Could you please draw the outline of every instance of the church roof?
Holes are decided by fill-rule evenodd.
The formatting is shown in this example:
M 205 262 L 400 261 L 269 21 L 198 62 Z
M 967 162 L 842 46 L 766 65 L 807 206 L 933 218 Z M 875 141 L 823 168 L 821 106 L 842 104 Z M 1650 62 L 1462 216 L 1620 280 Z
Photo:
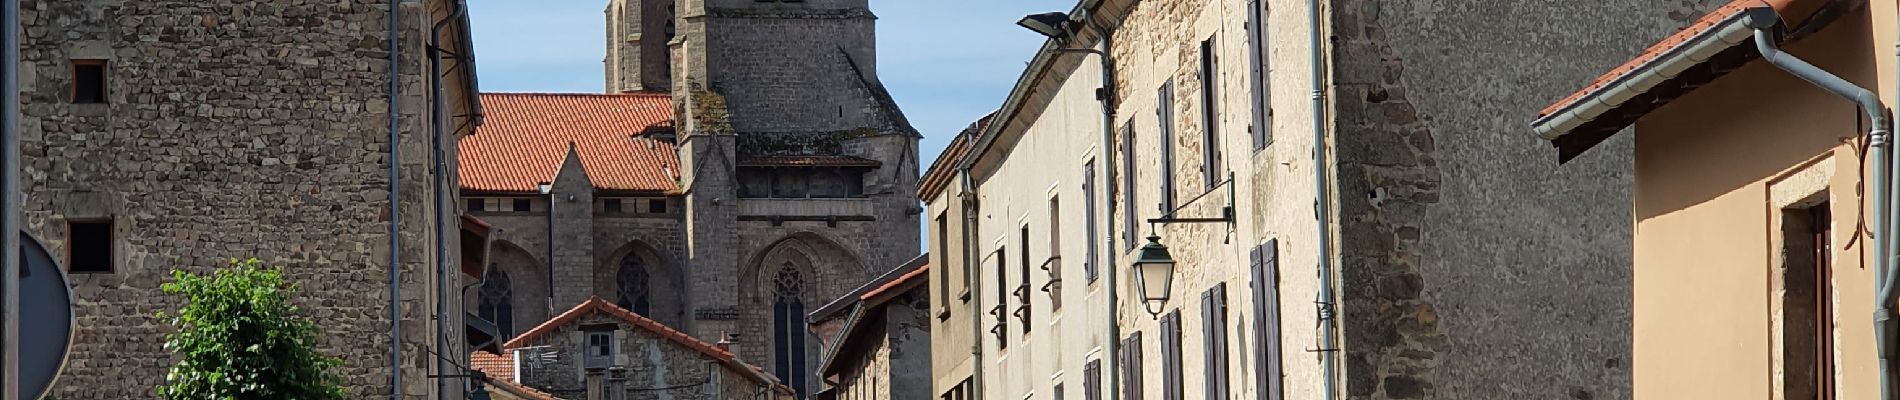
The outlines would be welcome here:
M 679 164 L 674 144 L 649 137 L 657 133 L 670 133 L 673 126 L 672 98 L 665 93 L 593 94 L 568 93 L 484 93 L 481 97 L 486 119 L 474 135 L 464 136 L 459 143 L 459 169 L 462 190 L 507 193 L 538 193 L 540 183 L 555 181 L 571 143 L 587 176 L 596 189 L 606 191 L 668 193 L 678 192 Z
M 756 367 L 741 361 L 731 352 L 628 310 L 597 296 L 593 296 L 573 308 L 515 337 L 503 345 L 504 349 L 512 350 L 526 345 L 533 339 L 556 331 L 561 326 L 578 321 L 582 317 L 595 313 L 600 313 L 617 318 L 634 327 L 645 330 L 662 338 L 698 352 L 721 363 L 724 367 L 747 377 L 763 385 L 775 387 L 782 392 L 790 393 L 790 389 Z

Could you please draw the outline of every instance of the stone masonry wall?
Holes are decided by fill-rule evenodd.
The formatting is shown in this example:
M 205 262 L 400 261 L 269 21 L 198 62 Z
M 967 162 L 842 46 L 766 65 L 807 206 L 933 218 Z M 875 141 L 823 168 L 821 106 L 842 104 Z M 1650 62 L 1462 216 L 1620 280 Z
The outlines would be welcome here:
M 1554 150 L 1528 132 L 1526 117 L 1719 4 L 1710 0 L 1573 2 L 1569 1 L 1333 1 L 1331 5 L 1333 98 L 1336 145 L 1347 394 L 1354 399 L 1498 398 L 1624 399 L 1630 397 L 1630 135 L 1621 135 L 1566 166 L 1557 166 Z
M 237 258 L 255 257 L 287 269 L 289 280 L 303 286 L 297 301 L 324 329 L 317 342 L 318 352 L 344 359 L 339 373 L 351 398 L 388 394 L 387 201 L 387 22 L 381 2 L 139 1 L 103 0 L 63 1 L 29 0 L 22 3 L 25 34 L 22 53 L 23 139 L 27 229 L 57 254 L 66 253 L 67 220 L 112 218 L 114 237 L 113 273 L 73 275 L 78 325 L 71 359 L 53 395 L 71 399 L 152 398 L 173 358 L 161 346 L 168 327 L 154 314 L 180 305 L 158 289 L 173 268 L 203 272 Z M 403 99 L 403 218 L 405 337 L 405 392 L 416 398 L 426 394 L 427 305 L 429 234 L 427 126 L 422 44 L 428 18 L 420 6 L 404 8 Z M 108 103 L 71 104 L 73 59 L 108 59 Z
M 633 400 L 660 399 L 690 400 L 703 399 L 751 398 L 751 396 L 733 397 L 719 396 L 712 392 L 717 389 L 750 393 L 759 391 L 763 386 L 754 381 L 734 373 L 704 354 L 619 319 L 597 313 L 566 324 L 551 332 L 536 338 L 517 350 L 521 368 L 518 379 L 524 384 L 563 398 L 586 398 L 584 359 L 585 334 L 581 327 L 597 324 L 611 324 L 618 327 L 614 334 L 614 366 L 625 369 L 625 380 L 618 385 L 626 391 L 624 399 Z M 671 390 L 653 390 L 657 388 L 676 388 Z

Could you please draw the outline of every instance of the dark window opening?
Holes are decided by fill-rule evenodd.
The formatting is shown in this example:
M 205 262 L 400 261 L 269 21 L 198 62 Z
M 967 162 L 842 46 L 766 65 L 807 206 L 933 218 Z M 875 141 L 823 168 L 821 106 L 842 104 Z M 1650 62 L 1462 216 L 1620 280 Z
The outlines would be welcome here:
M 623 308 L 644 316 L 650 316 L 651 305 L 650 298 L 650 278 L 646 260 L 636 254 L 628 254 L 622 258 L 616 277 L 616 282 L 618 297 L 616 304 Z
M 854 198 L 863 196 L 863 170 L 848 168 L 821 168 L 799 167 L 769 168 L 765 167 L 746 167 L 739 170 L 739 190 L 741 198 L 781 198 L 792 199 L 815 198 Z
M 68 247 L 69 257 L 68 271 L 75 273 L 113 273 L 113 257 L 114 237 L 111 219 L 105 220 L 68 221 L 68 230 L 70 242 Z
M 605 199 L 603 202 L 603 212 L 605 213 L 614 214 L 623 213 L 623 199 Z
M 772 178 L 770 170 L 761 168 L 741 168 L 737 171 L 740 185 L 740 196 L 744 198 L 767 198 L 771 197 Z
M 523 198 L 524 199 L 512 199 L 512 211 L 517 212 L 527 212 L 531 211 L 532 200 Z
M 1804 208 L 1785 209 L 1782 213 L 1783 264 L 1780 272 L 1784 289 L 1781 294 L 1781 335 L 1784 339 L 1781 358 L 1786 399 L 1834 399 L 1834 377 L 1836 369 L 1834 357 L 1833 318 L 1831 218 L 1828 203 L 1821 202 Z
M 107 60 L 90 59 L 88 60 L 73 60 L 73 102 L 81 104 L 95 104 L 107 102 Z
M 1222 146 L 1219 132 L 1218 75 L 1215 41 L 1211 38 L 1202 42 L 1200 46 L 1201 54 L 1200 58 L 1202 87 L 1201 91 L 1203 147 L 1203 191 L 1212 190 L 1215 184 L 1221 181 Z
M 466 210 L 472 212 L 477 212 L 484 211 L 484 203 L 483 199 L 477 198 L 467 198 L 465 201 Z
M 806 312 L 802 298 L 803 282 L 801 273 L 795 265 L 787 263 L 781 266 L 774 278 L 774 372 L 800 396 L 808 392 L 806 384 Z
M 668 201 L 665 199 L 649 199 L 647 202 L 647 209 L 648 213 L 660 214 L 668 212 Z
M 1022 333 L 1027 336 L 1032 330 L 1031 299 L 1030 289 L 1031 285 L 1031 272 L 1030 231 L 1028 225 L 1022 225 L 1019 231 L 1019 277 L 1018 284 L 1015 290 L 1018 296 L 1019 304 L 1016 314 L 1023 326 Z
M 479 294 L 477 315 L 484 320 L 494 323 L 500 338 L 511 338 L 513 334 L 512 299 L 510 278 L 497 265 L 491 264 L 485 274 Z
M 772 172 L 772 197 L 779 198 L 804 198 L 808 196 L 810 185 L 808 181 L 809 174 L 797 169 L 787 168 L 781 168 Z

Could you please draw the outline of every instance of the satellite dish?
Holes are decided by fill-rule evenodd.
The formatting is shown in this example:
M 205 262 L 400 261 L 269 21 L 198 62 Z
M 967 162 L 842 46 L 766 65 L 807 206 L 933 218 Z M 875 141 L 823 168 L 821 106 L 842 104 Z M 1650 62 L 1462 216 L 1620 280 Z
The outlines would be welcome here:
M 41 243 L 23 231 L 20 235 L 20 264 L 21 268 L 20 290 L 19 387 L 23 399 L 37 399 L 45 395 L 59 375 L 67 359 L 74 330 L 74 311 L 70 288 L 64 271 Z

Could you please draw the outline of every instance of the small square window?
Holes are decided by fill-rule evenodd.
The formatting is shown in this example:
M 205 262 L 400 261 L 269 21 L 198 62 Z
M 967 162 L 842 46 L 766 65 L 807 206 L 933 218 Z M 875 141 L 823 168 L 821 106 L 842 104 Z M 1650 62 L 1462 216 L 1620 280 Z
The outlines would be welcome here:
M 503 199 L 495 198 L 484 199 L 484 204 L 483 211 L 492 212 L 498 212 L 503 211 L 502 203 Z
M 483 199 L 477 198 L 466 198 L 465 203 L 466 211 L 475 212 L 484 211 L 484 203 Z
M 667 200 L 663 199 L 648 199 L 648 212 L 658 214 L 668 212 Z
M 605 199 L 603 202 L 603 213 L 616 214 L 623 213 L 623 201 L 620 199 Z
M 113 239 L 112 220 L 98 220 L 68 221 L 68 264 L 69 272 L 78 273 L 112 273 Z
M 98 104 L 107 102 L 107 60 L 93 59 L 73 60 L 73 92 L 72 102 L 78 104 Z
M 523 198 L 519 199 L 513 199 L 512 204 L 512 211 L 517 212 L 527 212 L 531 211 L 531 206 L 532 200 Z

